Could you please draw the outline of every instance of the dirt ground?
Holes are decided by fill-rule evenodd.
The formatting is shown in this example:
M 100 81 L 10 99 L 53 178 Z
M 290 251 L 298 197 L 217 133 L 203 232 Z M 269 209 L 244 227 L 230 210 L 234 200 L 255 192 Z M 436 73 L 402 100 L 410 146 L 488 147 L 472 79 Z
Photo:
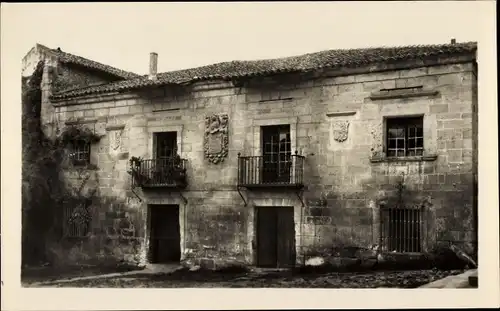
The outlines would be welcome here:
M 137 270 L 141 270 L 143 269 L 135 266 L 115 264 L 111 265 L 103 265 L 99 266 L 95 265 L 78 265 L 51 267 L 53 266 L 37 266 L 23 267 L 21 270 L 21 279 L 22 283 L 28 284 L 36 282 L 45 282 L 87 276 L 95 276 L 109 273 L 124 272 Z
M 215 288 L 267 288 L 271 287 L 280 288 L 377 288 L 381 287 L 392 288 L 414 288 L 450 275 L 455 275 L 463 272 L 463 270 L 454 270 L 444 271 L 433 269 L 435 270 L 391 271 L 351 272 L 312 273 L 306 274 L 289 271 L 224 273 L 213 271 L 195 271 L 181 270 L 166 274 L 152 274 L 140 273 L 133 275 L 109 278 L 102 278 L 62 283 L 55 283 L 50 287 L 87 287 L 110 288 Z

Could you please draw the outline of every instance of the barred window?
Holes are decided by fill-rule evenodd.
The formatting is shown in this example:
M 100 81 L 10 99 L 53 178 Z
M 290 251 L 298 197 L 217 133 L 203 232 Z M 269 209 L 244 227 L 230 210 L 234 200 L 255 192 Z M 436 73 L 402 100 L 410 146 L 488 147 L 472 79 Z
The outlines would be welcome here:
M 420 208 L 407 208 L 385 207 L 381 209 L 381 245 L 384 250 L 394 252 L 422 252 L 422 234 L 421 227 L 423 221 Z
M 91 227 L 92 216 L 89 209 L 86 205 L 79 205 L 77 206 L 67 206 L 64 210 L 63 221 L 63 232 L 66 237 L 84 237 L 88 235 L 90 231 Z
M 86 141 L 80 140 L 76 141 L 74 141 L 71 145 L 70 159 L 73 163 L 75 165 L 85 165 L 90 163 L 90 143 Z
M 387 133 L 386 152 L 388 157 L 423 156 L 423 117 L 419 117 L 391 118 L 386 119 Z

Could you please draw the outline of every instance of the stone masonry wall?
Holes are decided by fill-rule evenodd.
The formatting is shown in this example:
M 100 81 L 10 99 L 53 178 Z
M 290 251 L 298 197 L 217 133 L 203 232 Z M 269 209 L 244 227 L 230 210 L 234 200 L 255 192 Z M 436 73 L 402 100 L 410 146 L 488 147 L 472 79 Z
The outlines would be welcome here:
M 458 64 L 329 78 L 269 89 L 242 89 L 222 86 L 218 89 L 204 90 L 202 85 L 190 93 L 171 98 L 167 90 L 158 90 L 154 98 L 140 94 L 123 95 L 97 100 L 92 98 L 79 100 L 79 105 L 57 107 L 55 117 L 61 125 L 68 120 L 84 123 L 103 135 L 103 139 L 92 147 L 92 161 L 97 167 L 99 195 L 124 201 L 132 218 L 139 219 L 138 226 L 142 226 L 138 235 L 139 263 L 146 263 L 148 228 L 146 213 L 148 204 L 180 204 L 182 260 L 214 266 L 229 260 L 253 264 L 255 259 L 254 247 L 255 235 L 254 206 L 279 205 L 294 206 L 297 262 L 303 262 L 307 256 L 338 246 L 367 246 L 379 243 L 379 210 L 381 202 L 390 203 L 396 195 L 396 186 L 400 181 L 405 187 L 403 197 L 406 204 L 425 204 L 425 234 L 424 249 L 429 250 L 441 242 L 453 241 L 470 247 L 474 241 L 472 221 L 473 203 L 473 142 L 477 134 L 473 129 L 474 76 L 472 64 Z M 250 192 L 242 190 L 247 207 L 236 190 L 237 174 L 237 155 L 260 155 L 260 125 L 291 123 L 293 149 L 306 156 L 304 206 L 295 192 Z M 130 177 L 126 172 L 130 156 L 152 157 L 152 132 L 177 131 L 181 157 L 188 159 L 188 187 L 183 193 L 163 191 L 145 192 L 135 189 L 140 201 L 130 189 Z M 384 117 L 424 114 L 424 144 L 426 157 L 419 161 L 388 162 L 383 158 Z M 224 163 L 211 164 L 204 158 L 203 139 L 205 116 L 215 113 L 227 113 L 229 117 L 229 151 Z M 407 98 L 375 100 L 369 99 L 372 92 L 390 88 L 419 85 L 438 91 L 435 95 Z M 334 139 L 334 126 L 337 121 L 349 121 L 348 139 L 340 143 Z M 110 206 L 99 206 L 100 213 L 110 210 Z

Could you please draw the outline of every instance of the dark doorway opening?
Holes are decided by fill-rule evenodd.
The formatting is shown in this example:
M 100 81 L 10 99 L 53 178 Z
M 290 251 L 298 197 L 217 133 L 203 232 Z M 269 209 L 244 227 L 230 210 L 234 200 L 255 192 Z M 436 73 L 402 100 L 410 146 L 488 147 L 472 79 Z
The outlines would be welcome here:
M 293 207 L 256 207 L 257 219 L 257 266 L 261 267 L 280 268 L 288 268 L 295 266 L 295 241 L 294 212 Z
M 290 182 L 290 175 L 292 164 L 292 158 L 290 129 L 290 125 L 279 125 L 275 126 L 262 126 L 262 143 L 263 157 L 262 178 L 264 183 L 285 183 Z
M 181 257 L 180 236 L 179 209 L 179 205 L 149 205 L 150 225 L 150 240 L 149 255 L 151 263 L 178 263 Z

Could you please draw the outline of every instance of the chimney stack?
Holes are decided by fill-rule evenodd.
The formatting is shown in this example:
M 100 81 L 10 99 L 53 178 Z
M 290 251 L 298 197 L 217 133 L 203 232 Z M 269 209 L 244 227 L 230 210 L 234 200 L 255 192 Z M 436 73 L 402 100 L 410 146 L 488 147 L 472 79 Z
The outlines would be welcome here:
M 153 80 L 157 78 L 157 68 L 158 58 L 158 54 L 154 52 L 151 52 L 150 55 L 149 74 L 149 79 Z
M 451 44 L 456 44 L 456 39 L 454 38 L 451 39 Z

